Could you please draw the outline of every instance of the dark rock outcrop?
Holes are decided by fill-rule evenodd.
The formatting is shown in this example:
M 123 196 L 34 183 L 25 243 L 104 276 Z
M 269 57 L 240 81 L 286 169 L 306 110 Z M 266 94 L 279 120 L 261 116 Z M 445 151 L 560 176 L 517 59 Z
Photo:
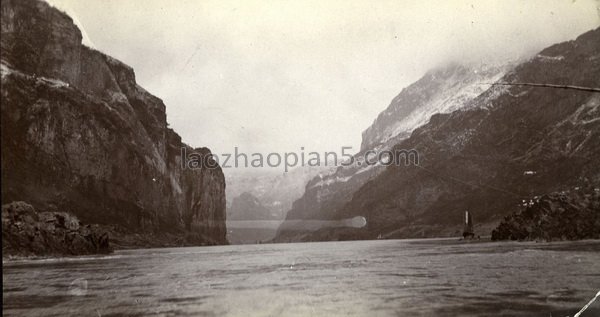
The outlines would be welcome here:
M 523 210 L 505 217 L 498 227 L 492 231 L 492 240 L 541 240 L 545 241 L 560 240 L 600 239 L 600 189 L 590 187 L 574 189 L 568 192 L 554 193 L 540 197 L 534 201 L 526 202 Z
M 188 169 L 182 163 L 182 147 L 205 156 L 211 152 L 205 148 L 194 149 L 182 143 L 181 139 L 167 124 L 164 103 L 138 85 L 132 68 L 109 56 L 81 44 L 81 34 L 70 17 L 40 0 L 8 1 L 1 2 L 2 24 L 1 42 L 2 64 L 1 122 L 2 174 L 2 202 L 27 201 L 40 211 L 52 208 L 68 211 L 86 223 L 119 226 L 132 233 L 144 235 L 168 233 L 175 237 L 186 237 L 180 244 L 190 245 L 226 243 L 225 214 L 225 179 L 220 167 Z
M 22 202 L 14 202 L 2 206 L 2 227 L 3 255 L 18 255 L 22 256 L 37 255 L 80 255 L 85 254 L 108 253 L 112 252 L 109 242 L 109 234 L 97 225 L 84 225 L 74 216 L 65 212 L 37 212 L 32 205 Z

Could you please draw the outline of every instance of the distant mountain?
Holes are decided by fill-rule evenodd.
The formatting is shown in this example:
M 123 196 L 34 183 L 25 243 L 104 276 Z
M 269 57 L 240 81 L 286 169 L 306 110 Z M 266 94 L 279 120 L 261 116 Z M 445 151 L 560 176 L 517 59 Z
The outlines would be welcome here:
M 272 170 L 259 172 L 255 171 L 233 173 L 226 177 L 227 185 L 227 200 L 228 238 L 231 243 L 254 243 L 258 241 L 264 241 L 271 240 L 275 235 L 279 222 L 284 220 L 287 212 L 291 207 L 293 201 L 299 198 L 302 194 L 307 182 L 316 175 L 330 172 L 333 167 L 325 166 L 300 166 L 285 172 Z M 243 228 L 243 222 L 235 223 L 230 221 L 258 221 L 250 228 Z M 258 224 L 260 220 L 268 220 L 262 225 Z
M 280 220 L 280 215 L 273 213 L 267 208 L 254 196 L 251 193 L 245 192 L 233 199 L 231 206 L 228 210 L 228 220 Z
M 299 198 L 302 194 L 305 186 L 316 175 L 327 173 L 336 168 L 329 166 L 300 166 L 285 172 L 276 170 L 260 171 L 239 172 L 226 175 L 227 189 L 226 188 L 228 206 L 230 206 L 234 198 L 239 196 L 244 192 L 249 193 L 256 197 L 259 201 L 273 212 L 277 214 L 279 219 L 284 219 L 287 212 L 291 207 L 293 201 Z
M 391 149 L 395 144 L 409 137 L 413 130 L 426 123 L 433 114 L 446 113 L 471 106 L 470 102 L 488 88 L 490 83 L 495 82 L 505 74 L 509 66 L 463 66 L 456 63 L 431 70 L 416 82 L 405 88 L 377 118 L 369 128 L 362 133 L 361 151 L 355 155 L 356 165 L 338 167 L 333 173 L 318 175 L 309 182 L 302 197 L 295 202 L 287 215 L 287 220 L 294 220 L 294 226 L 286 224 L 285 229 L 280 231 L 276 240 L 283 241 L 294 240 L 304 234 L 302 223 L 295 220 L 328 219 L 334 217 L 336 211 L 351 199 L 353 193 L 370 180 L 385 170 L 385 166 L 364 164 L 364 156 L 367 150 L 383 151 Z
M 367 225 L 361 229 L 324 229 L 309 233 L 303 232 L 281 235 L 278 241 L 295 240 L 322 240 L 459 236 L 464 210 L 470 210 L 473 216 L 476 234 L 487 235 L 508 214 L 516 210 L 525 201 L 544 194 L 573 188 L 585 183 L 598 187 L 600 183 L 600 93 L 575 89 L 525 85 L 521 83 L 600 87 L 600 28 L 579 36 L 576 40 L 557 44 L 543 50 L 533 58 L 520 64 L 502 77 L 498 82 L 518 84 L 510 86 L 493 86 L 467 103 L 467 107 L 450 113 L 433 115 L 428 123 L 414 130 L 410 137 L 397 143 L 395 149 L 416 149 L 420 155 L 420 166 L 391 166 L 355 191 L 347 194 L 347 202 L 315 210 L 334 219 L 342 219 L 360 215 L 366 217 Z M 292 209 L 287 218 L 296 214 Z
M 87 224 L 99 224 L 111 232 L 111 242 L 119 235 L 123 244 L 135 244 L 139 246 L 225 244 L 225 180 L 221 169 L 187 169 L 182 166 L 182 148 L 205 157 L 211 152 L 205 148 L 194 149 L 181 142 L 180 136 L 168 127 L 164 102 L 138 85 L 132 68 L 105 54 L 82 45 L 82 35 L 70 17 L 42 1 L 28 0 L 7 0 L 1 2 L 1 59 L 2 87 L 1 94 L 2 204 L 20 200 L 30 203 L 36 211 L 56 211 L 69 213 Z
M 228 231 L 227 235 L 229 243 L 236 244 L 255 243 L 272 239 L 276 233 L 274 226 L 270 225 L 273 221 L 277 223 L 282 219 L 281 214 L 272 211 L 266 207 L 254 196 L 251 193 L 245 192 L 234 198 L 230 207 L 228 207 L 228 216 L 227 223 Z

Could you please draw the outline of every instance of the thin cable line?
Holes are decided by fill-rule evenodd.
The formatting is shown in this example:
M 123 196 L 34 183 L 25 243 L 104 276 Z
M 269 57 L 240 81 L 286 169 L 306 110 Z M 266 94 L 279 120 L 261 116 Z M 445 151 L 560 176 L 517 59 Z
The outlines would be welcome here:
M 523 86 L 542 87 L 549 88 L 568 89 L 584 91 L 595 92 L 600 92 L 600 88 L 592 87 L 588 87 L 569 85 L 546 84 L 544 83 L 533 83 L 519 82 L 515 83 L 501 82 L 497 82 L 495 83 L 482 83 L 483 85 L 500 86 Z

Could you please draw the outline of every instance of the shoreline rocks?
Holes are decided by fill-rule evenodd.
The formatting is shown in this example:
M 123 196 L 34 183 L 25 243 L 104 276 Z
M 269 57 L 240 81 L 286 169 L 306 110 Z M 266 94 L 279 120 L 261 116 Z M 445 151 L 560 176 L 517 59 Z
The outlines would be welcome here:
M 541 240 L 545 241 L 566 240 L 600 239 L 600 191 L 594 188 L 578 189 L 573 191 L 548 194 L 541 197 L 536 201 L 529 202 L 522 211 L 513 213 L 505 218 L 492 233 L 492 240 Z
M 99 254 L 111 253 L 113 250 L 109 242 L 109 234 L 97 225 L 83 224 L 73 215 L 67 212 L 47 211 L 39 212 L 31 205 L 21 201 L 2 205 L 2 243 L 3 257 L 10 256 L 53 256 Z

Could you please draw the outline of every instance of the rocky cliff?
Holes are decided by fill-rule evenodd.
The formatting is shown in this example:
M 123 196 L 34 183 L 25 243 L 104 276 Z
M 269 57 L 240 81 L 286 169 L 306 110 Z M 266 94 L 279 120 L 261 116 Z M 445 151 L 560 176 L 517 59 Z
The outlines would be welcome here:
M 391 238 L 449 236 L 459 235 L 464 211 L 469 209 L 474 216 L 477 234 L 488 235 L 500 220 L 524 200 L 547 193 L 577 186 L 582 182 L 600 184 L 600 165 L 597 158 L 600 153 L 600 94 L 595 92 L 547 87 L 516 86 L 493 86 L 472 100 L 466 108 L 449 113 L 433 115 L 426 124 L 413 131 L 410 137 L 397 143 L 396 149 L 417 149 L 421 163 L 417 166 L 390 166 L 356 190 L 346 195 L 351 198 L 328 215 L 334 220 L 365 215 L 368 225 L 361 229 L 327 229 L 300 235 L 301 240 L 370 239 L 378 237 Z M 554 45 L 542 51 L 533 58 L 518 65 L 498 81 L 505 83 L 527 83 L 600 87 L 600 28 L 581 35 L 575 40 Z
M 167 233 L 178 238 L 179 244 L 225 244 L 225 181 L 221 169 L 186 169 L 182 163 L 181 148 L 207 156 L 210 152 L 207 148 L 193 149 L 181 142 L 181 137 L 168 127 L 164 103 L 138 85 L 132 68 L 109 56 L 81 44 L 82 35 L 70 17 L 41 1 L 27 0 L 23 1 L 1 1 L 2 121 L 2 203 L 21 200 L 31 203 L 36 209 L 69 211 L 86 223 L 117 226 L 123 232 L 149 235 Z

